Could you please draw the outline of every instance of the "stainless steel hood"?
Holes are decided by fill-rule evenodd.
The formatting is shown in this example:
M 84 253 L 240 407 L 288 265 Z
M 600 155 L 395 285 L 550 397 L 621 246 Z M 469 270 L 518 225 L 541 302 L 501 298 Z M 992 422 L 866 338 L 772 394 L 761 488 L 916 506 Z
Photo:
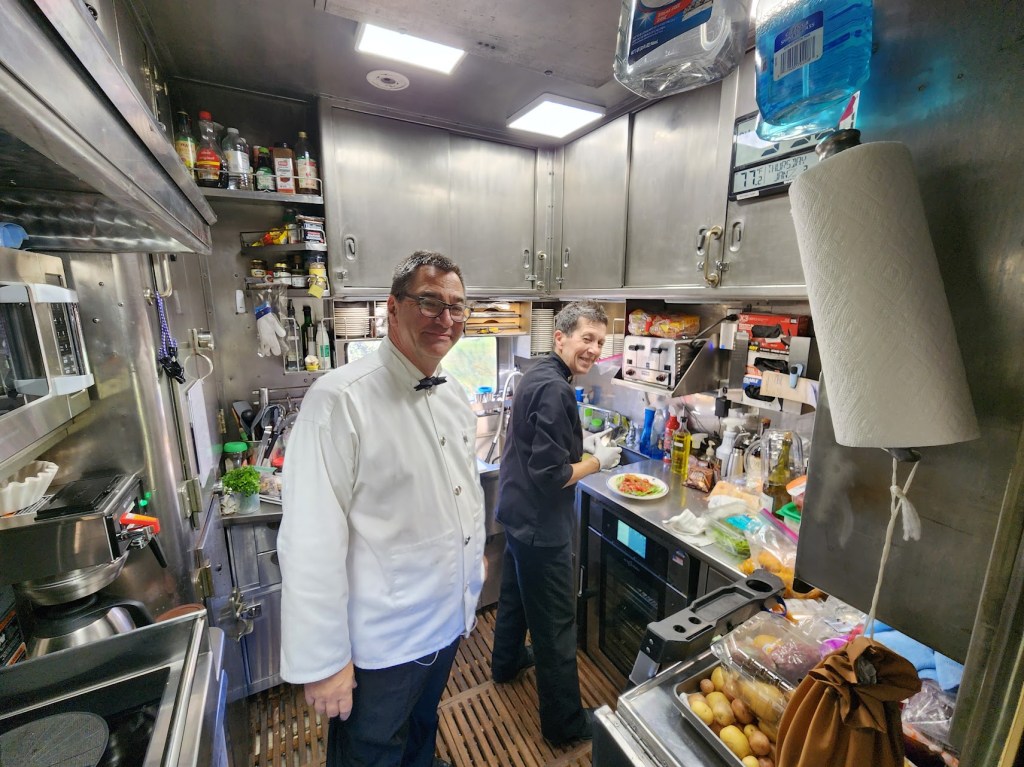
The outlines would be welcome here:
M 146 252 L 211 252 L 210 226 L 217 219 L 124 70 L 113 56 L 84 3 L 66 0 L 0 0 L 0 134 L 0 219 L 20 223 L 31 236 L 24 247 L 43 251 Z

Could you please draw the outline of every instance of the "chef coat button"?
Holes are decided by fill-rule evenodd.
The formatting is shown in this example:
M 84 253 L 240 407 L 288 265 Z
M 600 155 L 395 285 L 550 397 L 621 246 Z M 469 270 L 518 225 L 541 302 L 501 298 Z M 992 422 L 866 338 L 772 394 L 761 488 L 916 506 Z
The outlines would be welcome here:
M 466 537 L 463 544 L 468 546 L 469 542 L 470 544 L 471 537 Z
M 446 437 L 442 436 L 440 439 L 440 442 L 441 446 L 445 446 L 446 442 Z
M 455 495 L 457 495 L 457 496 L 461 494 L 462 490 L 461 486 L 456 486 L 454 490 Z

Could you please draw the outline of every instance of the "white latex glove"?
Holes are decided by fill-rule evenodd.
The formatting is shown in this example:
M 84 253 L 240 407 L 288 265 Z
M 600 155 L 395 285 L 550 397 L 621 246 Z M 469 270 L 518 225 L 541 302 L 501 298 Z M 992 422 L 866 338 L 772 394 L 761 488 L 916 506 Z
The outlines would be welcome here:
M 256 323 L 259 342 L 258 353 L 262 356 L 280 356 L 283 351 L 279 339 L 285 337 L 286 333 L 277 316 L 267 304 L 257 307 L 256 312 L 257 319 Z
M 601 439 L 613 429 L 609 428 L 601 432 L 592 434 L 584 432 L 583 439 L 583 449 L 585 453 L 596 454 L 597 447 L 602 444 Z
M 616 446 L 607 446 L 599 443 L 593 453 L 594 457 L 598 459 L 601 470 L 611 469 L 618 465 L 621 457 L 621 448 Z

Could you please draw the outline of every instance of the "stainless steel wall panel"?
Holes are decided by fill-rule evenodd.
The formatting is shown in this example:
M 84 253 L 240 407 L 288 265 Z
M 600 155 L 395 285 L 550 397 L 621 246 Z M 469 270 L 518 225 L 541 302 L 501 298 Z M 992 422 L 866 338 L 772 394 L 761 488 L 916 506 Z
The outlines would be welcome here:
M 536 151 L 458 135 L 451 135 L 450 140 L 450 195 L 451 257 L 461 266 L 467 286 L 482 288 L 528 288 L 533 286 L 525 278 L 529 273 L 524 267 L 524 262 L 533 258 L 534 211 Z
M 345 273 L 344 284 L 363 287 L 390 287 L 393 265 L 416 250 L 434 250 L 447 254 L 451 252 L 449 221 L 449 136 L 444 130 L 363 114 L 336 107 L 322 109 L 325 196 L 329 225 L 327 235 L 332 280 Z
M 630 118 L 627 114 L 567 145 L 564 150 L 564 166 L 561 244 L 552 257 L 557 278 L 553 289 L 617 288 L 622 286 L 626 243 L 626 218 L 629 162 Z

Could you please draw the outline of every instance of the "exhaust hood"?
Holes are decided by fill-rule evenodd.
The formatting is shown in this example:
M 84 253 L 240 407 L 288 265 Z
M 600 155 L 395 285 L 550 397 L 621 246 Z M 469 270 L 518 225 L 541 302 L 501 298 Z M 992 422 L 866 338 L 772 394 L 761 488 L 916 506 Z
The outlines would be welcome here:
M 211 252 L 210 226 L 217 219 L 119 62 L 114 57 L 83 2 L 64 0 L 0 0 L 0 125 L 0 219 L 21 224 L 31 236 L 24 247 L 47 252 Z

